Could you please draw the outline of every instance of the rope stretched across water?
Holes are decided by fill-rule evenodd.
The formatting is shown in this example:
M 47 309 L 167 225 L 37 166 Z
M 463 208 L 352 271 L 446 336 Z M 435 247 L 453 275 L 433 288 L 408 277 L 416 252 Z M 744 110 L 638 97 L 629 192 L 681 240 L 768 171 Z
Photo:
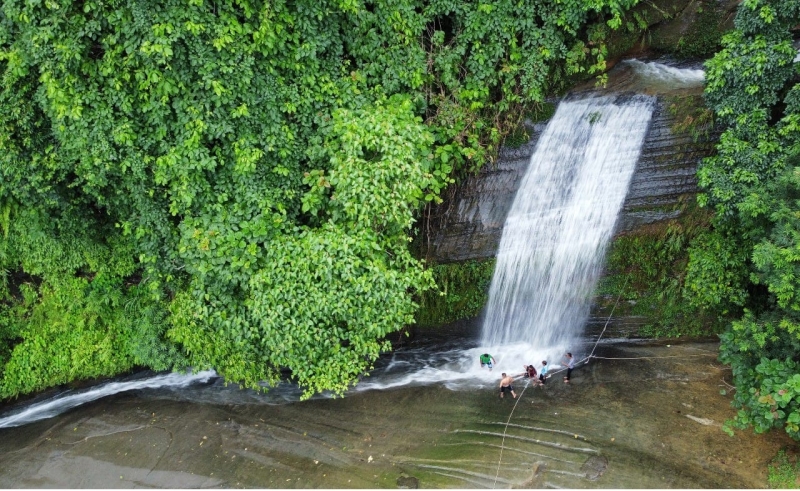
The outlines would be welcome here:
M 517 405 L 522 398 L 523 394 L 530 384 L 530 379 L 528 379 L 525 386 L 519 396 L 518 396 L 506 423 L 503 433 L 503 437 L 501 441 L 500 450 L 500 455 L 499 459 L 494 483 L 493 484 L 493 489 L 495 488 L 499 475 L 499 471 L 502 459 L 502 456 L 504 448 L 504 443 L 507 430 L 510 420 Z
M 636 357 L 619 357 L 615 358 L 594 356 L 594 353 L 607 327 L 620 300 L 625 287 L 630 276 L 628 276 L 609 315 L 601 332 L 596 341 L 590 354 L 575 364 L 587 363 L 590 358 L 613 360 L 635 360 L 652 359 L 681 358 L 705 356 L 718 356 L 714 353 L 692 355 L 670 356 Z M 516 401 L 504 427 L 503 436 L 500 447 L 500 453 L 493 489 L 495 488 L 499 475 L 499 470 L 501 465 L 505 439 L 508 427 L 513 413 L 522 397 L 525 391 L 530 385 L 530 379 L 528 379 L 525 386 Z M 562 372 L 566 369 L 562 367 L 561 369 L 553 371 L 545 378 L 549 378 L 554 374 Z
M 517 398 L 515 403 L 504 427 L 503 436 L 500 447 L 500 453 L 493 489 L 496 487 L 496 484 L 499 477 L 499 471 L 502 460 L 502 456 L 504 448 L 504 442 L 509 424 L 514 411 L 522 397 L 525 391 L 530 386 L 530 379 L 528 379 L 525 387 Z M 592 357 L 599 341 L 604 333 L 611 318 L 620 300 L 625 287 L 630 277 L 629 275 L 628 275 L 612 310 L 605 324 L 603 329 L 594 346 L 590 355 L 577 363 L 585 361 L 588 362 L 588 359 Z M 555 371 L 549 376 L 563 371 L 563 369 Z
M 597 346 L 605 331 L 607 327 L 620 300 L 629 279 L 630 279 L 630 275 L 628 275 L 621 289 L 617 299 L 614 305 L 596 342 L 589 356 L 580 361 L 587 361 L 592 358 Z

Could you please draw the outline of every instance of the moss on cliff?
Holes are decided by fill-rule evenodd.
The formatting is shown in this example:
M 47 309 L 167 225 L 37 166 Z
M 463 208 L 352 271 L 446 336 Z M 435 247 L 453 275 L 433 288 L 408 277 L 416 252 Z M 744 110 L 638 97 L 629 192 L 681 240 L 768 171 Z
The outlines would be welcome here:
M 599 283 L 596 293 L 602 307 L 610 308 L 620 299 L 615 316 L 643 316 L 646 320 L 638 335 L 648 337 L 680 336 L 684 335 L 695 336 L 714 334 L 720 331 L 722 325 L 715 315 L 690 306 L 683 296 L 685 275 L 688 262 L 688 244 L 709 226 L 710 213 L 706 210 L 699 208 L 694 195 L 685 195 L 675 207 L 681 213 L 677 218 L 654 223 L 616 237 L 610 246 L 606 260 L 606 274 Z
M 622 28 L 616 31 L 612 31 L 602 24 L 590 26 L 587 30 L 605 30 L 604 38 L 608 40 L 608 59 L 613 64 L 616 60 L 649 51 L 672 56 L 681 59 L 708 59 L 719 48 L 722 35 L 733 26 L 731 13 L 736 4 L 736 0 L 650 0 L 639 4 L 624 15 Z
M 494 258 L 483 260 L 472 260 L 463 262 L 435 265 L 432 269 L 439 291 L 426 291 L 419 300 L 420 306 L 416 315 L 416 321 L 419 326 L 425 327 L 442 325 L 460 320 L 477 316 L 487 301 L 489 287 L 494 269 L 495 261 Z
M 685 133 L 690 135 L 696 143 L 700 139 L 707 140 L 711 135 L 714 129 L 714 116 L 713 111 L 706 107 L 701 94 L 692 95 L 676 97 L 667 97 L 664 102 L 667 109 L 674 119 L 674 123 L 671 129 L 673 133 Z
M 665 23 L 654 30 L 651 40 L 651 47 L 657 51 L 673 55 L 680 58 L 699 59 L 708 59 L 719 49 L 721 38 L 725 31 L 731 27 L 726 8 L 723 4 L 715 0 L 694 0 L 671 22 Z

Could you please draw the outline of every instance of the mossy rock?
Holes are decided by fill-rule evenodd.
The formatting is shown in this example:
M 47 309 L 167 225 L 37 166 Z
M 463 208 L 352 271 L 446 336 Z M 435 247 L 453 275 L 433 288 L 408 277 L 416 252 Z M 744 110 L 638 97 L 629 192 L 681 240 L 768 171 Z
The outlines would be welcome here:
M 608 48 L 608 68 L 613 67 L 619 60 L 644 53 L 653 52 L 672 55 L 684 59 L 707 59 L 718 49 L 722 35 L 733 27 L 733 21 L 738 3 L 736 0 L 653 0 L 640 3 L 624 15 L 622 27 L 615 31 L 602 24 L 593 25 L 588 29 L 598 29 L 607 31 L 606 41 Z
M 648 34 L 649 45 L 654 51 L 675 55 L 682 58 L 692 58 L 705 59 L 710 57 L 718 50 L 722 35 L 733 27 L 733 20 L 738 2 L 731 0 L 720 2 L 716 0 L 692 0 L 670 20 L 653 27 Z
M 431 268 L 437 285 L 437 289 L 423 293 L 419 301 L 420 306 L 416 314 L 416 324 L 422 327 L 434 327 L 477 316 L 486 303 L 495 263 L 495 259 L 475 260 L 436 265 Z

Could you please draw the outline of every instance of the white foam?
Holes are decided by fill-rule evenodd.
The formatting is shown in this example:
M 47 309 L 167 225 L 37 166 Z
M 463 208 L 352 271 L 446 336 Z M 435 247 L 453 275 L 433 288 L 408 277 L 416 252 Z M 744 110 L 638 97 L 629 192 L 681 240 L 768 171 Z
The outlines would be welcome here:
M 49 418 L 75 407 L 110 395 L 131 390 L 170 387 L 185 387 L 198 382 L 205 382 L 217 376 L 216 372 L 212 370 L 189 375 L 178 373 L 171 373 L 134 381 L 124 382 L 114 382 L 101 385 L 83 392 L 63 394 L 48 400 L 28 406 L 19 412 L 0 419 L 0 428 L 19 426 L 39 420 Z
M 652 81 L 668 85 L 673 88 L 689 88 L 701 86 L 705 83 L 705 71 L 701 69 L 691 68 L 680 68 L 657 62 L 645 62 L 635 59 L 631 59 L 621 62 L 631 66 L 640 77 L 646 80 Z
M 588 318 L 592 294 L 602 268 L 606 245 L 610 239 L 643 143 L 653 111 L 654 97 L 636 95 L 631 97 L 597 97 L 561 102 L 539 140 L 504 226 L 490 289 L 481 343 L 488 347 L 525 346 L 517 356 L 516 364 L 521 363 L 523 351 L 561 355 L 575 344 Z
M 533 364 L 539 371 L 544 360 L 548 360 L 548 366 L 554 369 L 561 366 L 565 353 L 570 350 L 577 357 L 578 348 L 562 346 L 549 347 L 545 350 L 526 343 L 517 343 L 503 346 L 485 346 L 466 349 L 435 352 L 411 351 L 399 351 L 394 353 L 392 361 L 384 368 L 378 368 L 367 377 L 363 378 L 350 392 L 358 392 L 368 390 L 379 390 L 400 387 L 431 385 L 442 385 L 452 390 L 465 390 L 498 385 L 503 372 L 513 376 L 522 374 L 526 365 Z M 491 370 L 480 365 L 479 356 L 484 353 L 490 353 L 496 361 Z

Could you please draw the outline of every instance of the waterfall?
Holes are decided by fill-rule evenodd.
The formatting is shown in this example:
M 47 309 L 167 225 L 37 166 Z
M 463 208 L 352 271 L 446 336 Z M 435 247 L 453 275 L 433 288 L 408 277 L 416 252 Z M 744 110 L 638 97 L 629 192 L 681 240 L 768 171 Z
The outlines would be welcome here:
M 652 114 L 655 98 L 636 94 L 632 96 L 594 96 L 578 100 L 563 100 L 541 136 L 504 225 L 483 326 L 482 344 L 487 347 L 523 345 L 529 350 L 562 353 L 572 346 L 587 320 L 593 291 L 602 268 L 606 246 L 613 232 L 618 213 L 623 203 Z

